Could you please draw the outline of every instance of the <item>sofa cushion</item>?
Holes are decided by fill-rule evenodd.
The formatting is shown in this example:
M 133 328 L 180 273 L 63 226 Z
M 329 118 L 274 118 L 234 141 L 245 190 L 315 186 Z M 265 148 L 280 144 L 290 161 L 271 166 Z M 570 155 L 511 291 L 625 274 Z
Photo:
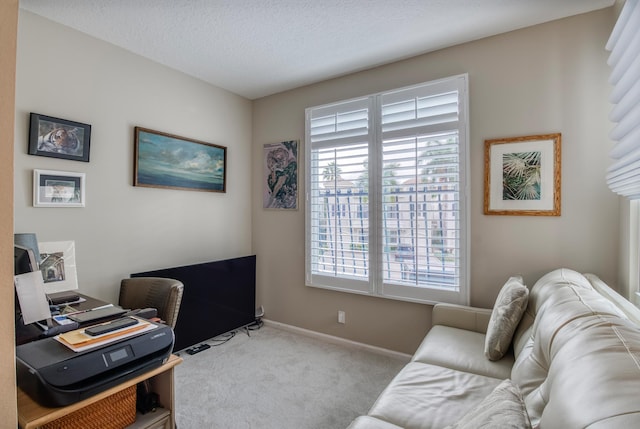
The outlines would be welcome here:
M 509 378 L 514 361 L 513 354 L 509 350 L 503 358 L 497 361 L 489 361 L 484 354 L 485 335 L 480 333 L 446 326 L 434 325 L 412 357 L 412 361 L 426 363 L 501 379 Z
M 403 368 L 381 394 L 369 412 L 369 416 L 391 423 L 406 429 L 425 429 L 442 428 L 456 422 L 469 410 L 485 398 L 502 381 L 494 378 L 417 362 L 410 362 Z
M 527 301 L 529 292 L 522 282 L 522 277 L 514 276 L 509 279 L 504 285 L 499 293 L 492 311 L 485 340 L 484 353 L 487 358 L 493 361 L 501 359 L 510 347 L 513 335 L 527 306 Z
M 510 428 L 515 429 L 524 429 L 531 428 L 531 424 L 519 388 L 508 379 L 502 382 L 483 400 L 454 424 L 446 427 L 446 429 L 492 429 L 499 428 L 506 429 Z

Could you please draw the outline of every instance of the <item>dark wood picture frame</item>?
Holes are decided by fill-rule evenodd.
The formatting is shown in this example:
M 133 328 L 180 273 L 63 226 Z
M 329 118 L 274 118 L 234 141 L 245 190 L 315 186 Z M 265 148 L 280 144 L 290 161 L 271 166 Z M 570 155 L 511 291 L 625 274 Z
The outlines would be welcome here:
M 80 161 L 89 162 L 91 131 L 91 125 L 64 119 L 57 118 L 36 113 L 30 113 L 30 126 L 29 131 L 28 154 L 33 155 Z
M 141 187 L 162 188 L 226 193 L 226 161 L 227 147 L 140 127 L 135 127 L 134 134 L 134 172 L 133 185 Z

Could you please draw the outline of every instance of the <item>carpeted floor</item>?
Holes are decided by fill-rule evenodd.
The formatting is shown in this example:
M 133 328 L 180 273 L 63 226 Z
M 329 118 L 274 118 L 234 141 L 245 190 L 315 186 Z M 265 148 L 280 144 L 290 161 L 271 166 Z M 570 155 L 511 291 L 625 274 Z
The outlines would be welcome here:
M 355 347 L 331 344 L 318 339 L 264 325 L 260 330 L 252 331 L 250 338 L 242 330 L 228 342 L 194 355 L 181 354 L 185 361 L 176 367 L 175 391 L 176 403 L 176 422 L 180 429 L 345 429 L 356 416 L 366 413 L 382 390 L 406 363 L 403 359 L 386 356 Z

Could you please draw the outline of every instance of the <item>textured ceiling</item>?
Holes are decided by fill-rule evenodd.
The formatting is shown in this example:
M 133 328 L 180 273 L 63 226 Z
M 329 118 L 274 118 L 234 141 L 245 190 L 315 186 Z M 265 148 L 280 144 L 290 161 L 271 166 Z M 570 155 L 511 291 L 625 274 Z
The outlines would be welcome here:
M 446 47 L 524 27 L 611 6 L 616 0 L 19 0 L 21 8 L 86 33 L 250 99 L 254 99 L 286 90 L 388 63 Z

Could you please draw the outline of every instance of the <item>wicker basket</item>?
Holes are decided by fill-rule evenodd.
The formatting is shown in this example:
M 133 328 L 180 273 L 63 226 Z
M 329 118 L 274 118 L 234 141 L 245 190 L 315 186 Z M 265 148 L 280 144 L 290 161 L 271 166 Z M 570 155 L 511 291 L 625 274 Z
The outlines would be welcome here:
M 134 423 L 136 419 L 136 385 L 130 387 L 105 398 L 97 402 L 42 426 L 42 429 L 122 429 Z

